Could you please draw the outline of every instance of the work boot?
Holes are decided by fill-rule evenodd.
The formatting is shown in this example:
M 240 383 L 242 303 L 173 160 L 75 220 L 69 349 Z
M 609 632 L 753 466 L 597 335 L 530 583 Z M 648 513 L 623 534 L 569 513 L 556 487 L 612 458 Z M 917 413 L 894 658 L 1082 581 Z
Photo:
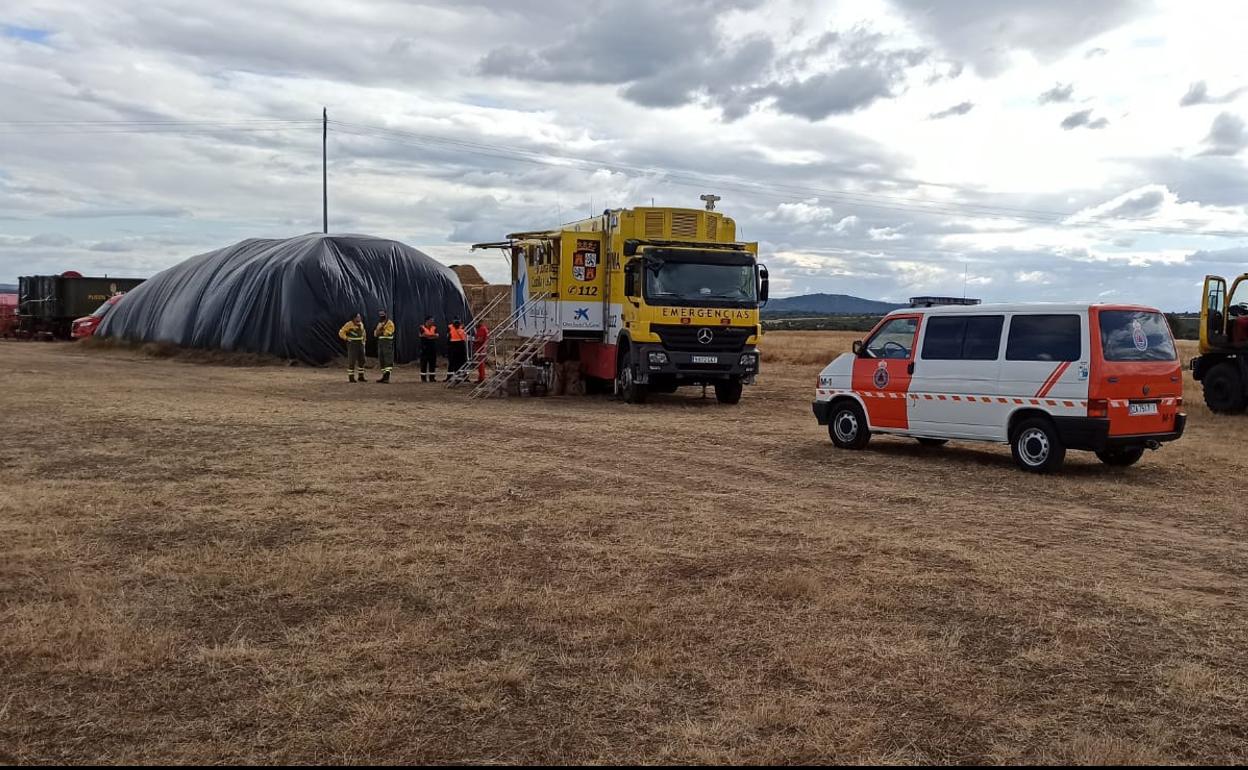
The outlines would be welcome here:
M 358 376 L 358 382 L 362 383 L 367 381 L 364 376 L 361 372 Z
M 390 372 L 387 371 L 383 373 L 381 378 L 376 382 L 379 384 L 388 384 L 390 380 Z
M 357 380 L 355 380 L 355 375 L 353 374 L 349 374 L 349 382 L 353 383 Z

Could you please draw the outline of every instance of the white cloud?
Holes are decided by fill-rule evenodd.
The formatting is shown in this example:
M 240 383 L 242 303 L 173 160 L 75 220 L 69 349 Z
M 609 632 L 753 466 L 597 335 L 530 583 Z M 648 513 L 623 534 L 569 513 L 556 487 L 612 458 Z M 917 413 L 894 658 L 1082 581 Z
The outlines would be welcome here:
M 919 0 L 809 3 L 804 0 L 751 0 L 682 6 L 602 0 L 592 15 L 571 0 L 431 2 L 414 14 L 406 3 L 346 0 L 330 5 L 154 0 L 139 10 L 124 0 L 44 0 L 15 9 L 12 21 L 43 42 L 0 37 L 0 98 L 11 121 L 188 120 L 233 122 L 174 132 L 118 133 L 80 125 L 0 126 L 0 283 L 23 271 L 151 272 L 192 254 L 247 237 L 297 235 L 320 227 L 320 105 L 337 121 L 330 138 L 331 227 L 403 239 L 447 262 L 473 261 L 494 281 L 506 276 L 498 255 L 468 252 L 466 244 L 612 207 L 649 203 L 697 206 L 700 192 L 717 192 L 745 238 L 762 242 L 779 291 L 825 291 L 897 299 L 912 291 L 957 293 L 965 283 L 999 299 L 1084 297 L 1113 287 L 1165 308 L 1193 304 L 1174 292 L 1194 268 L 1186 255 L 1227 252 L 1247 229 L 1242 113 L 1233 97 L 1242 86 L 1241 35 L 1248 22 L 1245 4 L 1215 0 L 1087 3 L 1022 1 L 937 4 Z M 602 44 L 551 41 L 550 30 L 568 20 Z M 1062 119 L 1086 112 L 1075 130 L 1062 130 Z M 269 127 L 239 121 L 310 120 Z

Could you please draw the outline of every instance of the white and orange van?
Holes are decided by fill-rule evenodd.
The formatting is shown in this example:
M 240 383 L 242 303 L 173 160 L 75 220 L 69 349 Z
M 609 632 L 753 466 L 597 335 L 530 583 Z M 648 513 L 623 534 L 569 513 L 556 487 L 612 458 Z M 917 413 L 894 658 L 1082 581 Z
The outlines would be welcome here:
M 1124 466 L 1137 462 L 1145 451 L 1182 437 L 1186 419 L 1182 409 L 1182 371 L 1171 331 L 1163 314 L 1150 307 L 1113 304 L 1006 304 L 998 305 L 952 305 L 896 310 L 883 318 L 853 352 L 834 359 L 819 375 L 813 412 L 838 448 L 863 449 L 874 432 L 912 437 L 931 447 L 952 440 L 1008 442 L 1018 466 L 1028 471 L 1049 472 L 1061 466 L 1067 449 L 1092 450 L 1106 464 Z

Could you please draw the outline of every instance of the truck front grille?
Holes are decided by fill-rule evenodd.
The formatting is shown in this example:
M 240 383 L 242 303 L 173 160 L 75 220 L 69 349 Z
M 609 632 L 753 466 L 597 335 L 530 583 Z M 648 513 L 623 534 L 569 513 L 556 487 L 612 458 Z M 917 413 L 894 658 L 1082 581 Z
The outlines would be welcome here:
M 679 325 L 669 325 L 651 324 L 651 330 L 658 335 L 668 350 L 694 353 L 701 352 L 740 352 L 744 347 L 747 339 L 754 330 L 750 327 Z M 711 339 L 704 343 L 699 340 L 699 333 L 703 330 L 709 330 Z

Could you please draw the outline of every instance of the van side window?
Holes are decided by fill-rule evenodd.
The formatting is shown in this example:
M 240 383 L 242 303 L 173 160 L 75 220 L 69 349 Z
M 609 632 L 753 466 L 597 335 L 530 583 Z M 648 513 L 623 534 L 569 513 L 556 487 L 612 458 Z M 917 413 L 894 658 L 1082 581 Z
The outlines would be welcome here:
M 1078 361 L 1082 352 L 1080 315 L 1014 315 L 1011 320 L 1005 360 L 1014 361 Z
M 925 360 L 996 360 L 999 350 L 1004 316 L 931 316 L 928 320 L 921 357 Z

